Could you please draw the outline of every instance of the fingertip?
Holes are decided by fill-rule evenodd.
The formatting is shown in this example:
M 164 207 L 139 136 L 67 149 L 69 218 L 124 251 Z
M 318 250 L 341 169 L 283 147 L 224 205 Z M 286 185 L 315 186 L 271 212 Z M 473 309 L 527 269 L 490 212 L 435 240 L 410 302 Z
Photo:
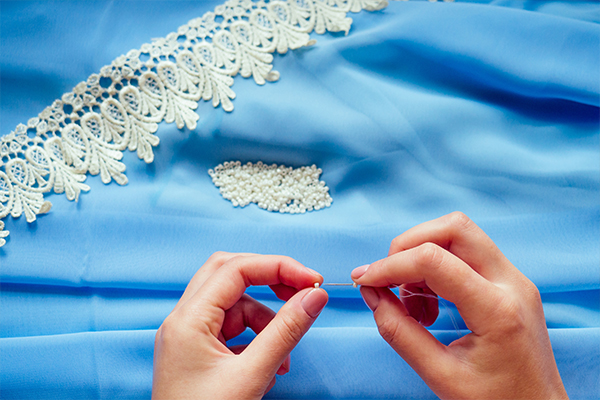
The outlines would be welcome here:
M 318 288 L 313 288 L 305 294 L 301 301 L 302 307 L 307 314 L 312 318 L 316 318 L 324 308 L 328 301 L 328 295 L 326 291 L 322 289 Z
M 311 282 L 310 286 L 312 286 L 315 288 L 319 288 L 322 284 L 324 281 L 324 279 L 322 275 L 316 271 L 308 267 L 304 268 L 309 272 L 311 276 L 310 275 L 309 281 Z
M 305 267 L 306 269 L 307 270 L 312 274 L 318 277 L 322 278 L 321 274 L 319 273 L 315 270 L 311 268 L 307 267 Z
M 288 355 L 284 361 L 279 368 L 276 374 L 279 375 L 283 375 L 287 374 L 290 370 L 290 362 L 291 358 L 289 354 Z
M 312 286 L 318 289 L 323 284 L 324 280 L 322 276 L 321 275 L 317 275 L 319 276 L 312 282 L 314 282 Z
M 356 268 L 351 272 L 351 276 L 352 280 L 357 280 L 362 277 L 370 266 L 370 264 L 368 264 Z
M 360 291 L 364 301 L 371 311 L 375 311 L 379 303 L 380 299 L 379 295 L 376 289 L 372 287 L 366 286 L 361 286 Z
M 286 359 L 301 339 L 310 328 L 328 301 L 327 291 L 308 287 L 299 291 L 296 295 L 283 305 L 271 322 L 257 335 L 244 352 L 249 365 L 262 369 L 268 369 L 273 375 L 278 371 L 283 372 L 289 369 Z

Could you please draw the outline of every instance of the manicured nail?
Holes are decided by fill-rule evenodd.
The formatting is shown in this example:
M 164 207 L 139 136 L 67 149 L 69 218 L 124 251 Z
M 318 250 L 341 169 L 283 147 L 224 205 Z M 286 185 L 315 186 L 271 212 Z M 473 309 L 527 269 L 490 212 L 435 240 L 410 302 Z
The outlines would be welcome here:
M 308 315 L 313 318 L 317 317 L 328 302 L 328 295 L 324 290 L 315 288 L 308 292 L 303 298 L 301 302 L 302 307 Z
M 351 276 L 352 279 L 354 280 L 358 279 L 362 276 L 363 276 L 365 272 L 366 272 L 370 265 L 369 263 L 368 265 L 364 265 L 356 268 L 352 271 Z
M 362 286 L 360 290 L 363 298 L 366 304 L 371 310 L 371 311 L 375 311 L 378 305 L 380 300 L 378 292 L 374 288 L 365 286 Z

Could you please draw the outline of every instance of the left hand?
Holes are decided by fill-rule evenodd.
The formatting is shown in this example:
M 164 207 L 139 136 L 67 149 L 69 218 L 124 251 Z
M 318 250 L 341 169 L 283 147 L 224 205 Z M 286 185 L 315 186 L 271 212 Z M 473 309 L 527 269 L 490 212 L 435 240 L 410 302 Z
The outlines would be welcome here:
M 283 374 L 289 371 L 289 354 L 308 330 L 329 299 L 324 289 L 312 289 L 313 284 L 323 282 L 322 276 L 289 257 L 246 254 L 220 253 L 212 255 L 193 277 L 180 300 L 158 330 L 155 341 L 153 385 L 152 399 L 259 399 L 274 386 L 276 373 Z M 279 298 L 287 301 L 277 314 L 243 292 L 249 285 L 269 285 Z M 227 348 L 226 341 L 242 333 L 249 326 L 257 335 L 249 345 Z

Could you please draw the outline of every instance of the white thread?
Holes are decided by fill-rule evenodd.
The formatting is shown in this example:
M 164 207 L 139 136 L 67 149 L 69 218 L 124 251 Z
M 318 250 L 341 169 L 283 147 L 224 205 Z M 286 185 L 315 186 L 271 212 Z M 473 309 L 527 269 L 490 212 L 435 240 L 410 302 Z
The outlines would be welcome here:
M 412 292 L 400 286 L 396 285 L 392 285 L 387 288 L 396 288 L 408 294 L 404 295 L 400 293 L 400 297 L 404 298 L 413 297 L 420 297 L 431 298 L 439 301 L 445 308 L 453 325 L 458 336 L 460 337 L 461 333 L 458 325 L 450 307 L 446 304 L 446 300 L 435 295 L 423 293 L 418 293 Z M 325 283 L 321 286 L 352 286 L 356 288 L 358 283 L 354 282 L 352 283 Z M 318 283 L 314 285 L 317 287 Z
M 454 328 L 458 336 L 461 336 L 459 327 L 449 306 L 446 304 L 446 300 L 435 295 L 423 293 L 418 293 L 412 292 L 400 286 L 397 286 L 399 290 L 402 290 L 409 295 L 404 295 L 400 294 L 400 297 L 405 297 L 403 298 L 411 297 L 415 296 L 420 297 L 430 298 L 438 300 L 445 308 L 450 318 Z

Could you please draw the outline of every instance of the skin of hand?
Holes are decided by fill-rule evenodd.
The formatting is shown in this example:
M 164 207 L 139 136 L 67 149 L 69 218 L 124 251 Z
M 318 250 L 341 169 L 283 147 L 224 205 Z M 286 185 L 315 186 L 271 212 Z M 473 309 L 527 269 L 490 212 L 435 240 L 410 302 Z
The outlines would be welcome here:
M 361 286 L 361 294 L 374 315 L 380 334 L 391 346 L 421 377 L 437 396 L 443 399 L 560 399 L 568 398 L 557 368 L 547 330 L 540 295 L 536 286 L 513 266 L 484 232 L 464 214 L 457 212 L 412 228 L 393 240 L 388 257 L 366 266 L 356 268 L 351 275 L 353 280 Z M 454 303 L 471 332 L 446 346 L 441 343 L 424 327 L 432 324 L 438 316 L 438 300 L 414 296 L 400 299 L 387 287 L 400 285 L 410 291 L 436 294 Z
M 220 252 L 212 255 L 193 277 L 176 306 L 157 331 L 155 342 L 152 399 L 259 399 L 274 386 L 276 374 L 282 375 L 288 372 L 290 367 L 290 353 L 310 327 L 328 301 L 328 294 L 322 289 L 314 289 L 313 284 L 324 282 L 321 275 L 288 257 L 250 254 L 235 254 Z M 277 314 L 243 292 L 249 285 L 269 285 L 278 297 L 286 302 Z M 241 334 L 248 327 L 258 334 L 249 345 L 227 348 L 226 341 Z

